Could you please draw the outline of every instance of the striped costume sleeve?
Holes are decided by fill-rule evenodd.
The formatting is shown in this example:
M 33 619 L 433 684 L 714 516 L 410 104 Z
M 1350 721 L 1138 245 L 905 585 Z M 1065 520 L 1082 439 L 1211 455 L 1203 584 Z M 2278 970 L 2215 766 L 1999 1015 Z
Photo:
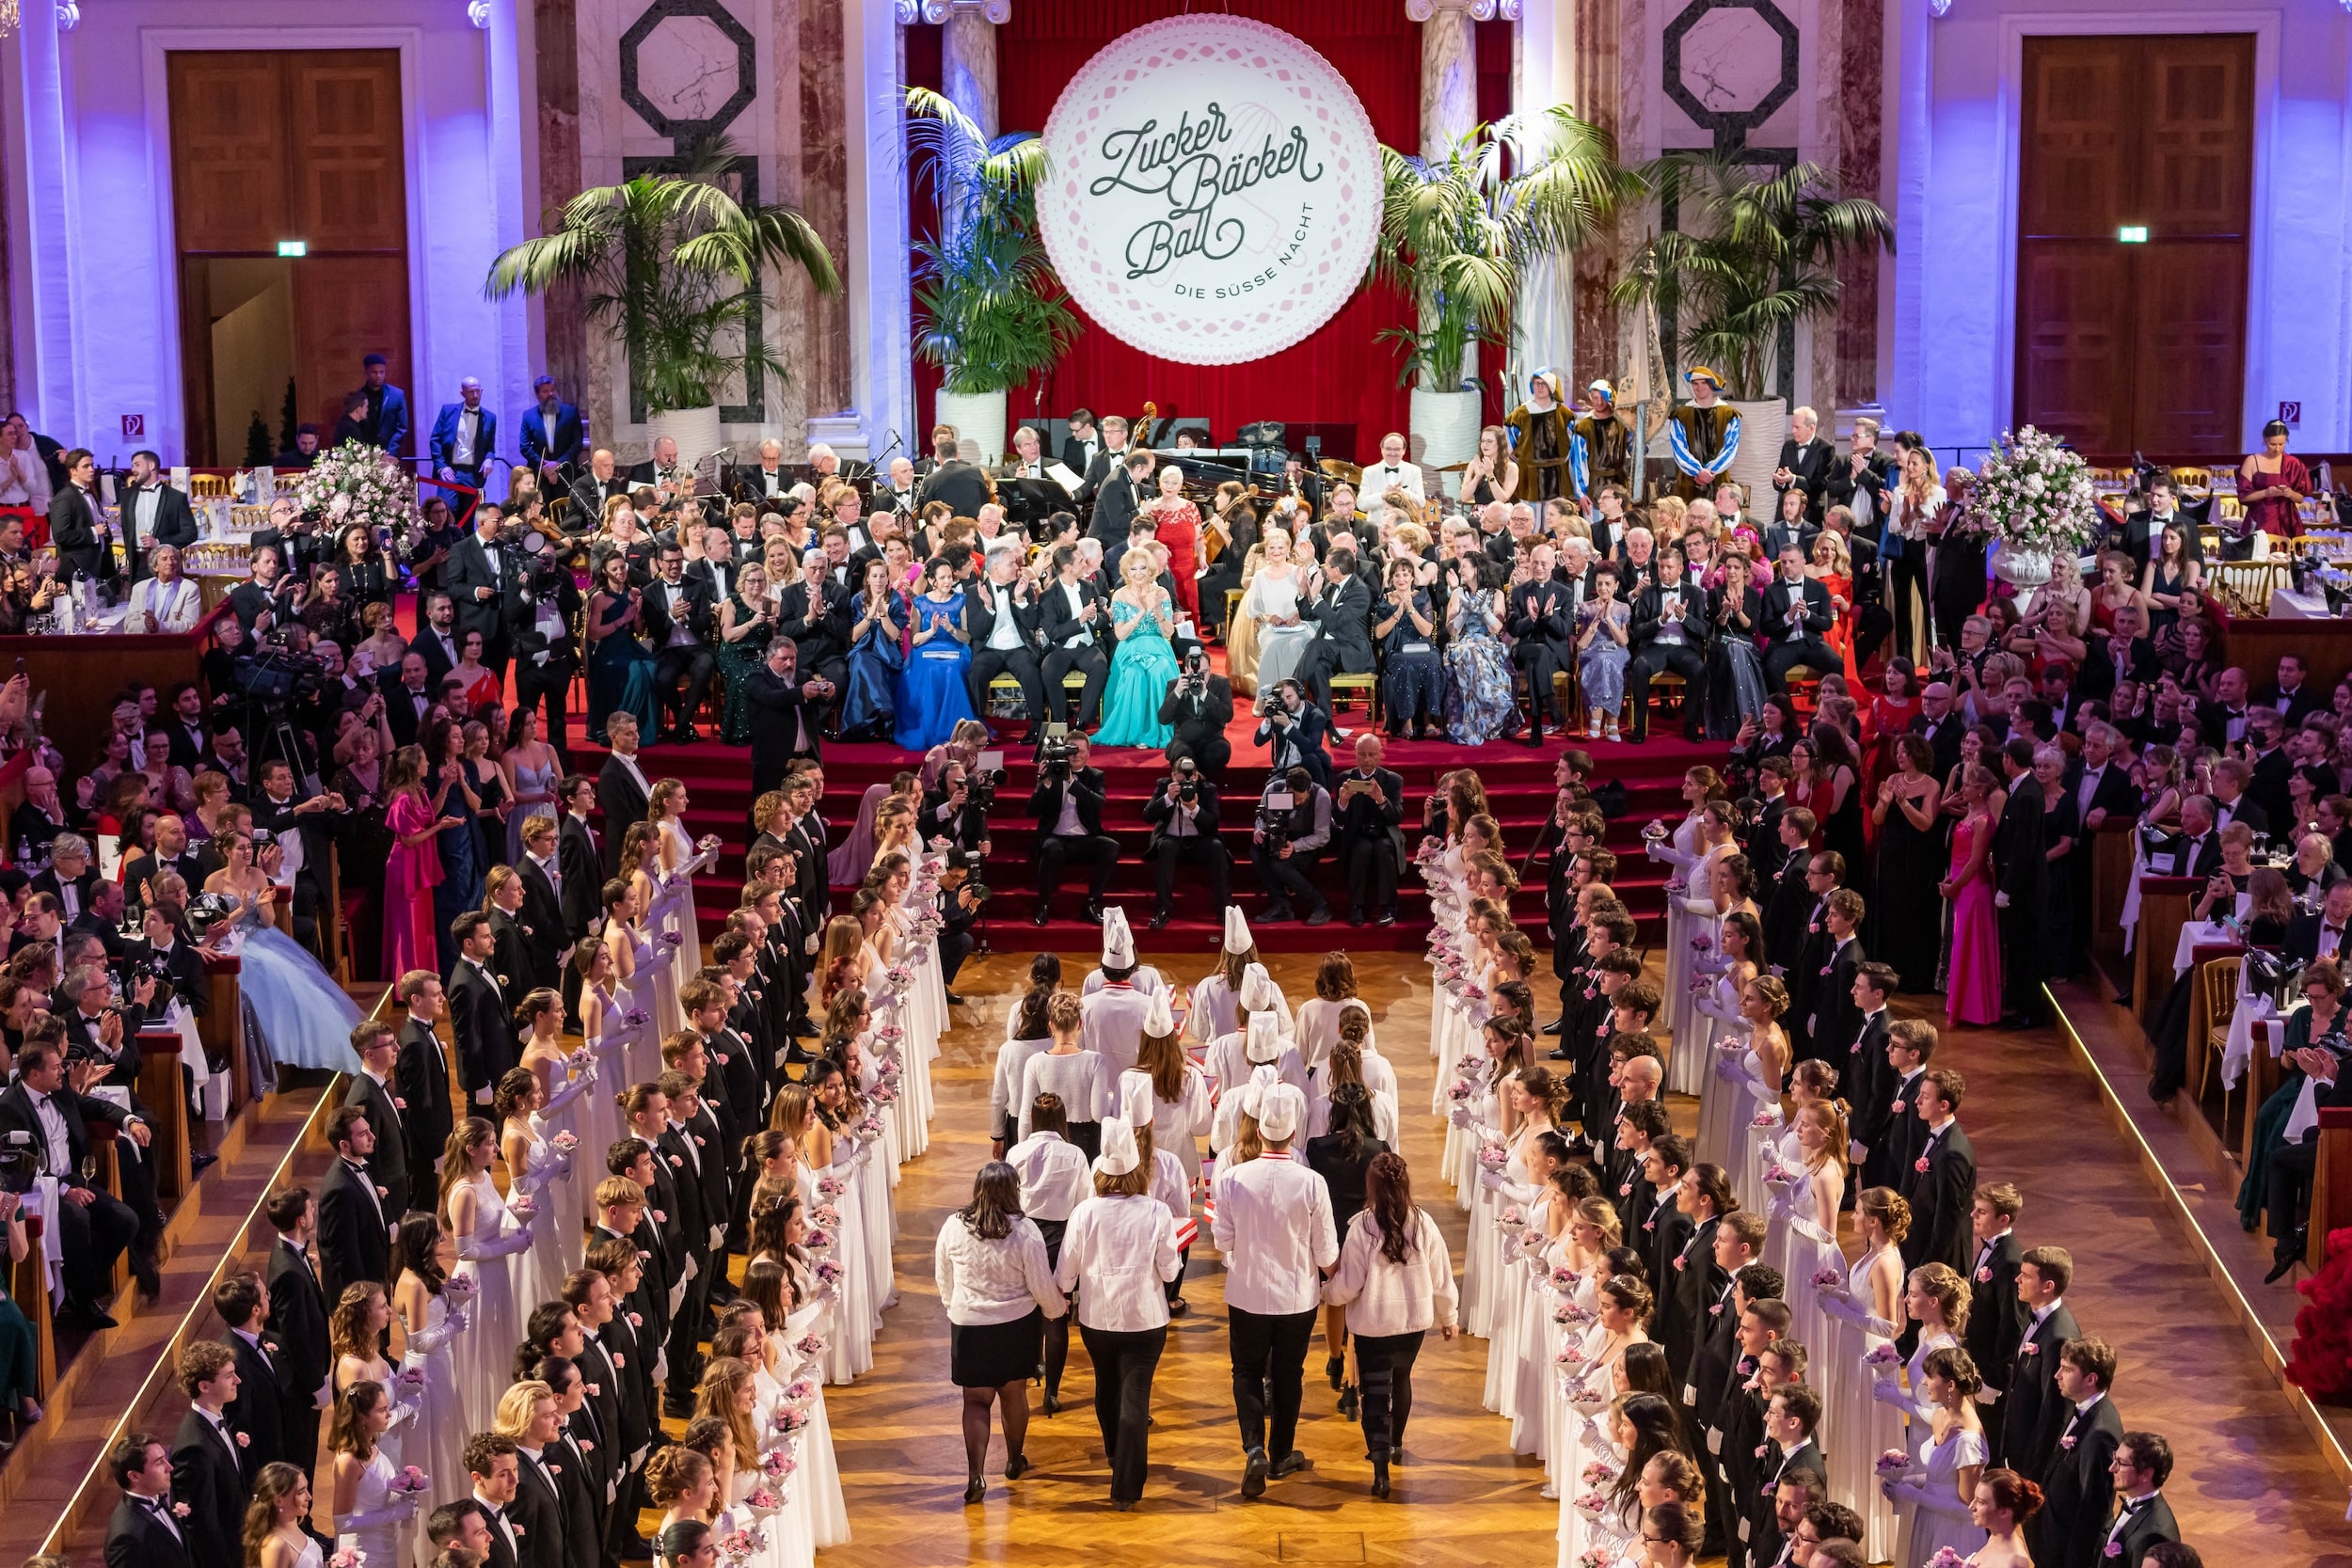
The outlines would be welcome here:
M 1742 421 L 1737 413 L 1733 413 L 1725 429 L 1723 445 L 1712 464 L 1713 470 L 1720 474 L 1729 469 L 1737 454 L 1740 444 Z
M 1569 460 L 1572 497 L 1582 498 L 1590 494 L 1589 472 L 1589 453 L 1587 442 L 1581 433 L 1574 433 L 1571 437 Z
M 1669 417 L 1669 427 L 1672 456 L 1678 469 L 1687 476 L 1695 476 L 1700 470 L 1701 466 L 1690 450 L 1684 425 L 1678 417 Z

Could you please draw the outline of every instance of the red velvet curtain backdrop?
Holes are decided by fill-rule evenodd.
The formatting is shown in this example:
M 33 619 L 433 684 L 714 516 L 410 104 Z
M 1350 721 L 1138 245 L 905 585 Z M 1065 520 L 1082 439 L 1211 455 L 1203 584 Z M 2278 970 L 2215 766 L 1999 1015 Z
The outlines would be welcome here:
M 1325 453 L 1358 460 L 1375 453 L 1382 434 L 1406 428 L 1408 398 L 1398 382 L 1399 357 L 1376 334 L 1407 320 L 1406 303 L 1386 288 L 1366 286 L 1315 335 L 1267 358 L 1232 366 L 1186 366 L 1146 356 L 1087 321 L 1056 371 L 1040 385 L 1013 389 L 1011 419 L 1063 416 L 1076 406 L 1134 416 L 1147 398 L 1166 416 L 1206 417 L 1217 439 L 1229 439 L 1239 425 L 1258 420 L 1355 423 L 1359 451 Z M 1382 144 L 1410 151 L 1420 143 L 1420 30 L 1395 0 L 1228 0 L 1221 9 L 1282 28 L 1322 53 L 1355 88 Z M 1041 131 L 1063 87 L 1102 46 L 1136 27 L 1187 10 L 1170 0 L 1016 0 L 1009 23 L 997 29 L 1000 123 L 1005 130 Z M 919 54 L 914 37 L 937 29 L 909 28 L 908 80 L 938 86 L 938 46 L 928 39 Z M 918 423 L 928 429 L 938 372 L 917 364 Z M 1376 225 L 1377 212 L 1367 209 L 1362 221 Z

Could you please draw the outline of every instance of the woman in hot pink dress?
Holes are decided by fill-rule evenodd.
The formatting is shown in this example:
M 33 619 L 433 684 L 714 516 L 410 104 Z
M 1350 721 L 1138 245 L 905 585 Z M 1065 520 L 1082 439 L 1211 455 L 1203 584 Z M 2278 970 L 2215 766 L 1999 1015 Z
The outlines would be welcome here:
M 1938 887 L 1950 911 L 1946 985 L 1948 1021 L 1955 1024 L 1994 1024 L 2001 1016 L 2001 970 L 1991 851 L 1995 824 L 1989 804 L 1996 787 L 1991 770 L 1979 765 L 1965 769 L 1963 784 L 1965 810 L 1951 837 L 1949 877 Z
M 388 801 L 386 825 L 393 842 L 386 873 L 383 908 L 385 975 L 395 980 L 411 969 L 439 970 L 434 915 L 434 888 L 443 878 L 435 837 L 451 821 L 438 816 L 421 784 L 425 756 L 420 746 L 399 748 L 386 766 L 383 787 Z

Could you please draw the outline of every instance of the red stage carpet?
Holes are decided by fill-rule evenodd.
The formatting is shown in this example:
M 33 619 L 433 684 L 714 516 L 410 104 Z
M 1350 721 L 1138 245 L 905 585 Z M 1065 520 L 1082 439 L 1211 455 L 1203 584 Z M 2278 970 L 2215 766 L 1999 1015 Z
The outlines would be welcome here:
M 1620 857 L 1619 890 L 1652 941 L 1661 927 L 1663 866 L 1644 856 L 1639 830 L 1651 816 L 1679 813 L 1679 780 L 1689 766 L 1721 761 L 1721 744 L 1686 744 L 1677 731 L 1639 746 L 1548 737 L 1540 750 L 1511 741 L 1472 748 L 1438 741 L 1390 740 L 1386 763 L 1405 779 L 1407 841 L 1415 839 L 1422 811 L 1438 774 L 1467 765 L 1482 777 L 1515 866 L 1522 865 L 1554 799 L 1551 776 L 1559 752 L 1574 744 L 1595 756 L 1597 778 L 1623 780 L 1630 797 L 1629 814 L 1612 824 L 1608 842 Z M 1254 743 L 1255 718 L 1244 712 L 1228 733 L 1235 752 L 1222 783 L 1222 836 L 1235 858 L 1232 887 L 1263 951 L 1298 952 L 1346 946 L 1418 951 L 1428 925 L 1428 897 L 1418 872 L 1408 865 L 1400 880 L 1399 922 L 1392 927 L 1348 927 L 1343 877 L 1327 862 L 1317 879 L 1335 906 L 1330 927 L 1263 923 L 1257 918 L 1265 902 L 1248 857 L 1255 800 L 1264 783 L 1266 749 Z M 1007 750 L 1007 776 L 993 819 L 993 853 L 983 876 L 996 895 L 987 905 L 989 934 L 995 948 L 1084 948 L 1094 942 L 1093 929 L 1077 919 L 1085 893 L 1085 867 L 1072 867 L 1046 928 L 1029 925 L 1037 895 L 1030 865 L 1037 832 L 1026 806 L 1037 774 L 1025 750 Z M 698 902 L 707 933 L 714 932 L 740 887 L 749 797 L 747 752 L 707 740 L 689 747 L 648 747 L 644 754 L 647 777 L 675 776 L 688 784 L 691 831 L 719 833 L 730 847 L 698 883 Z M 1142 857 L 1149 832 L 1141 812 L 1168 766 L 1157 752 L 1111 747 L 1093 752 L 1109 784 L 1104 827 L 1126 846 L 1107 895 L 1142 933 L 1152 908 L 1152 872 Z M 866 786 L 920 765 L 920 757 L 886 744 L 829 744 L 823 752 L 827 791 L 822 810 L 837 842 L 854 817 Z M 1193 869 L 1180 870 L 1171 926 L 1148 939 L 1154 947 L 1216 946 L 1223 920 Z M 1542 943 L 1545 905 L 1541 867 L 1514 900 L 1514 918 Z M 602 752 L 575 739 L 574 764 L 592 775 L 601 765 Z M 1360 735 L 1364 713 L 1355 707 L 1342 716 Z M 1346 767 L 1346 743 L 1333 742 L 1336 766 Z

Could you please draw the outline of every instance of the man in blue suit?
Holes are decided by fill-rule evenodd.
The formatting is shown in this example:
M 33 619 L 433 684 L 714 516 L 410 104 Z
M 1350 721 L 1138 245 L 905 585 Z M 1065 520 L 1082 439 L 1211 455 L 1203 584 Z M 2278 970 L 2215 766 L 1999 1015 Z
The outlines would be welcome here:
M 554 378 L 544 374 L 534 382 L 535 405 L 523 416 L 520 448 L 523 467 L 539 472 L 543 494 L 557 495 L 564 491 L 554 470 L 584 462 L 586 444 L 585 426 L 576 406 L 560 401 Z
M 480 489 L 495 450 L 497 422 L 495 412 L 483 406 L 483 388 L 478 379 L 469 376 L 460 382 L 461 402 L 441 406 L 430 437 L 430 452 L 434 473 L 445 482 Z
M 410 420 L 405 392 L 388 383 L 389 361 L 380 354 L 369 354 L 363 361 L 365 382 L 357 394 L 367 399 L 364 411 L 355 410 L 357 426 L 361 438 L 397 457 L 405 456 L 405 448 L 410 433 Z

